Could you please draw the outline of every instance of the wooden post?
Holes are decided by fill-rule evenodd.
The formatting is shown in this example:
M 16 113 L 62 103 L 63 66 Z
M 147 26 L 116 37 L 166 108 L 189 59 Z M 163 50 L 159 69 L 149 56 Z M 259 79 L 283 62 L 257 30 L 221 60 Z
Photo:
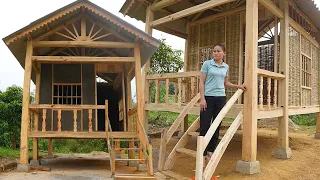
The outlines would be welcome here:
M 39 104 L 40 100 L 40 89 L 41 71 L 41 63 L 37 64 L 38 72 L 36 72 L 36 89 L 35 100 L 35 104 Z M 33 138 L 33 160 L 38 160 L 38 138 Z M 37 113 L 34 114 L 34 127 L 33 131 L 38 131 L 39 125 L 39 109 L 37 109 Z
M 197 146 L 196 163 L 196 174 L 195 179 L 198 180 L 202 180 L 203 178 L 203 165 L 204 167 L 203 161 L 204 157 L 203 154 L 204 150 L 203 146 L 204 142 L 204 136 L 198 136 L 197 139 Z
M 247 163 L 256 162 L 257 148 L 257 97 L 258 93 L 257 75 L 257 58 L 258 36 L 258 0 L 246 0 L 246 21 L 245 60 L 245 83 L 247 87 L 247 90 L 244 94 L 244 116 L 245 118 L 243 124 L 243 134 L 242 157 L 242 162 Z M 238 162 L 237 171 L 241 171 Z M 247 169 L 246 170 L 251 173 L 258 173 L 256 172 L 252 172 Z
M 276 16 L 275 20 L 274 35 L 274 72 L 278 73 L 278 46 L 279 42 L 278 44 L 279 39 L 278 30 L 278 19 Z
M 21 135 L 20 156 L 20 164 L 23 165 L 28 164 L 28 128 L 29 114 L 30 94 L 30 81 L 31 77 L 32 65 L 31 58 L 33 54 L 33 50 L 32 41 L 28 41 L 27 44 L 26 52 L 25 65 L 24 78 L 23 99 L 22 108 L 21 129 Z
M 141 94 L 143 97 L 143 104 L 148 103 L 149 103 L 149 82 L 146 78 L 150 68 L 150 60 L 148 60 L 145 64 L 142 69 L 142 79 L 141 77 L 142 83 L 142 94 Z M 150 35 L 152 36 L 152 30 L 153 30 L 150 26 L 150 22 L 153 21 L 154 17 L 154 14 L 152 10 L 151 12 L 151 8 L 152 7 L 148 6 L 146 12 L 146 13 L 145 32 Z M 144 124 L 145 130 L 148 131 L 148 111 L 147 111 L 143 109 L 143 114 L 145 122 L 143 122 Z M 137 78 L 137 73 L 136 76 Z M 140 52 L 138 53 L 140 54 Z M 140 55 L 138 56 L 140 57 Z M 144 109 L 144 106 L 143 107 Z
M 109 130 L 109 124 L 108 109 L 108 100 L 105 100 L 105 130 L 107 134 Z
M 52 145 L 52 138 L 49 138 L 48 141 L 48 158 L 53 158 Z
M 136 89 L 137 105 L 137 109 L 138 119 L 144 126 L 145 121 L 144 116 L 144 99 L 142 86 L 141 67 L 140 47 L 140 46 L 137 42 L 135 45 L 134 52 L 134 57 L 136 58 L 135 67 L 135 71 L 136 77 L 135 75 L 136 83 Z
M 126 91 L 125 76 L 126 78 L 125 73 L 126 75 L 125 70 L 125 69 L 123 66 L 122 73 L 122 95 L 123 99 L 122 97 L 123 102 L 122 100 L 123 104 L 123 119 L 124 127 L 124 131 L 127 131 L 127 107 L 126 103 L 127 105 L 126 94 L 127 92 Z
M 316 114 L 316 132 L 315 137 L 316 139 L 320 139 L 320 112 L 319 112 L 317 113 Z
M 291 157 L 291 150 L 289 147 L 288 124 L 288 101 L 289 93 L 288 95 L 289 85 L 289 13 L 288 0 L 280 0 L 280 8 L 284 13 L 284 17 L 280 21 L 280 67 L 279 69 L 280 73 L 285 75 L 284 79 L 279 81 L 279 106 L 283 108 L 283 117 L 278 118 L 279 122 L 278 135 L 278 148 L 274 155 L 276 158 L 287 159 Z

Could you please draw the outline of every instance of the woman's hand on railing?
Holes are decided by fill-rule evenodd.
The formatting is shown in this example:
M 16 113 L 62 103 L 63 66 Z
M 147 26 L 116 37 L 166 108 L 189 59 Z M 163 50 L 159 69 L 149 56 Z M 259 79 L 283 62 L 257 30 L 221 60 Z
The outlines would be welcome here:
M 201 111 L 205 111 L 207 107 L 207 104 L 205 99 L 203 99 L 205 98 L 201 99 L 200 104 L 200 109 Z
M 238 89 L 241 89 L 245 92 L 247 90 L 245 84 L 243 82 L 243 84 L 238 86 Z

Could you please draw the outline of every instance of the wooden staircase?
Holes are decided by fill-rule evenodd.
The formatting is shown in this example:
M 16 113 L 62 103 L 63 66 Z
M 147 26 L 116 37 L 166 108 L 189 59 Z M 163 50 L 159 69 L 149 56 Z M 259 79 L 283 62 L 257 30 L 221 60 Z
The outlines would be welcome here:
M 150 162 L 150 157 L 152 158 L 152 149 L 150 145 L 148 149 L 143 148 L 138 132 L 124 132 L 109 132 L 107 140 L 108 142 L 108 146 L 110 154 L 110 163 L 112 175 L 115 180 L 130 179 L 155 179 L 153 174 L 152 165 L 150 168 L 150 163 L 152 163 L 152 160 Z M 116 174 L 116 161 L 122 161 L 130 163 L 131 162 L 138 162 L 135 164 L 145 164 L 149 173 L 139 174 Z M 126 147 L 122 147 L 117 144 L 127 145 Z
M 203 153 L 210 140 L 224 117 L 244 91 L 238 90 L 229 100 L 213 122 L 205 136 L 199 136 L 197 130 L 200 126 L 200 116 L 196 119 L 183 135 L 172 150 L 167 159 L 165 161 L 165 147 L 172 135 L 169 131 L 179 125 L 181 121 L 176 121 L 180 118 L 184 118 L 185 114 L 187 114 L 187 110 L 188 106 L 193 106 L 196 101 L 198 101 L 197 95 L 187 106 L 180 114 L 176 120 L 168 131 L 163 133 L 161 139 L 160 150 L 160 154 L 158 168 L 160 172 L 160 176 L 164 174 L 170 170 L 173 166 L 180 153 L 188 155 L 196 158 L 196 180 L 210 180 L 222 156 L 233 136 L 236 132 L 242 122 L 243 114 L 241 110 L 238 115 L 233 122 L 221 140 L 209 162 L 204 171 L 203 170 Z M 185 148 L 188 142 L 191 137 L 197 137 L 197 151 L 192 150 Z M 178 175 L 181 179 L 184 176 Z

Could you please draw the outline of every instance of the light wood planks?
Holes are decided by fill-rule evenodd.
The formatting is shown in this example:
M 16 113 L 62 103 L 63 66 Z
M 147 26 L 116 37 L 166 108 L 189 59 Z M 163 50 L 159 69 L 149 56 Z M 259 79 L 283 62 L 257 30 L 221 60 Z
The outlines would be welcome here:
M 32 44 L 35 47 L 77 47 L 96 48 L 134 48 L 134 44 L 133 43 L 125 42 L 119 42 L 103 41 L 93 42 L 95 41 L 90 42 L 86 41 L 33 41 Z
M 242 160 L 250 162 L 256 161 L 257 147 L 257 87 L 258 89 L 257 80 L 257 56 L 258 34 L 258 0 L 246 0 L 246 20 L 245 59 L 246 64 L 245 69 L 245 83 L 247 87 L 247 91 L 244 95 L 244 103 L 243 116 L 247 118 L 245 118 L 243 124 L 243 131 L 242 154 Z
M 280 72 L 284 73 L 286 77 L 285 79 L 279 82 L 279 106 L 283 106 L 283 117 L 279 119 L 278 138 L 278 142 L 279 148 L 288 148 L 289 146 L 288 126 L 289 110 L 288 103 L 289 99 L 288 95 L 289 89 L 289 32 L 289 25 L 288 2 L 285 0 L 281 0 L 280 3 L 280 8 L 283 10 L 284 14 L 284 18 L 280 20 L 280 54 Z
M 211 179 L 212 176 L 215 171 L 218 164 L 221 158 L 230 142 L 232 138 L 241 124 L 243 120 L 243 115 L 242 110 L 233 122 L 221 140 L 215 150 L 212 156 L 203 173 L 204 179 L 208 180 Z
M 172 21 L 182 18 L 189 15 L 196 14 L 196 13 L 204 11 L 220 5 L 234 1 L 236 0 L 210 0 L 210 1 L 194 6 L 180 11 L 151 22 L 150 25 L 152 27 L 158 26 L 158 25 Z
M 133 57 L 99 57 L 73 56 L 32 56 L 32 61 L 38 62 L 49 63 L 99 63 L 118 62 L 135 62 L 135 58 Z
M 266 8 L 279 18 L 280 18 L 280 19 L 284 17 L 284 12 L 278 8 L 276 4 L 275 4 L 270 0 L 259 0 L 259 3 L 263 4 L 265 8 Z
M 28 134 L 29 114 L 30 94 L 30 84 L 32 67 L 32 63 L 31 58 L 33 54 L 33 48 L 32 43 L 31 41 L 27 41 L 27 46 L 26 50 L 24 78 L 23 95 L 22 107 L 21 128 L 21 134 L 20 155 L 20 164 L 28 164 Z
M 57 131 L 50 131 L 42 132 L 40 131 L 36 132 L 30 131 L 28 137 L 39 138 L 63 138 L 70 139 L 68 138 L 75 139 L 105 139 L 106 137 L 106 132 L 82 132 L 64 131 L 59 132 Z

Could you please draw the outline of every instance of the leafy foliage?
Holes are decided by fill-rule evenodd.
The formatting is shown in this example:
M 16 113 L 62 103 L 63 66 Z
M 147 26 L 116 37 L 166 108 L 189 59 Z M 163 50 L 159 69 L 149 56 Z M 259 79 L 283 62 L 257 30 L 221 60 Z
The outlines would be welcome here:
M 20 138 L 20 127 L 21 123 L 22 105 L 22 97 L 23 91 L 21 87 L 16 86 L 12 86 L 7 88 L 5 92 L 0 92 L 0 146 L 15 148 L 16 148 L 19 142 Z
M 292 116 L 289 117 L 295 124 L 305 126 L 315 126 L 316 124 L 316 114 L 312 113 L 314 114 L 312 114 L 296 115 Z
M 165 43 L 165 39 L 161 39 L 162 44 L 159 48 L 153 55 L 150 60 L 150 74 L 157 74 L 174 72 L 178 72 L 183 66 L 183 62 L 181 56 L 183 51 L 179 50 L 171 49 L 173 48 Z

